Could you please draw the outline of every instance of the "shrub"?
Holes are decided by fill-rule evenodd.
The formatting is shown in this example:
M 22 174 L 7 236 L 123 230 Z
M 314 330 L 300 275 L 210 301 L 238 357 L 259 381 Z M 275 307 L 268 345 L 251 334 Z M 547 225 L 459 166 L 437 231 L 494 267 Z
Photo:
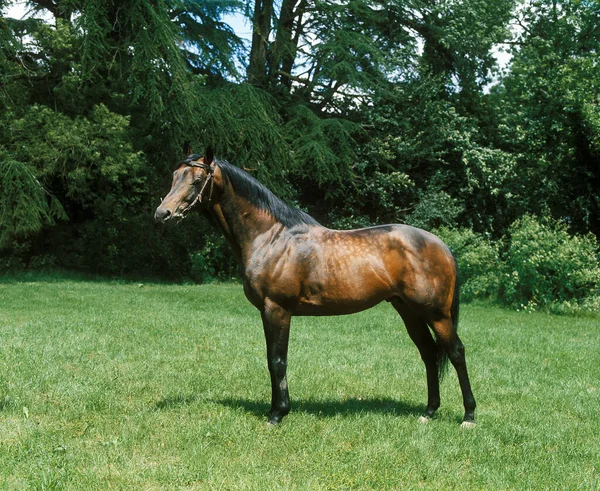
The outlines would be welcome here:
M 569 310 L 594 303 L 600 293 L 600 268 L 598 260 L 598 247 L 595 236 L 590 233 L 582 236 L 570 236 L 566 225 L 551 219 L 540 219 L 528 214 L 511 224 L 508 235 L 508 247 L 504 258 L 506 270 L 501 282 L 501 297 L 504 302 L 519 309 L 534 310 L 541 307 L 556 310 Z
M 351 214 L 350 216 L 341 217 L 333 219 L 330 225 L 333 229 L 342 230 L 348 230 L 361 228 L 368 227 L 372 225 L 368 218 L 360 215 L 356 216 Z
M 205 236 L 202 248 L 191 254 L 191 268 L 190 275 L 191 279 L 197 282 L 204 283 L 210 282 L 216 280 L 226 281 L 236 277 L 238 269 L 236 261 L 230 246 L 220 234 L 212 234 Z
M 464 210 L 463 205 L 456 199 L 452 198 L 449 194 L 442 190 L 431 189 L 432 190 L 419 193 L 419 200 L 413 211 L 406 218 L 406 223 L 426 230 L 430 230 L 437 227 L 450 226 L 455 223 L 457 218 Z
M 461 283 L 461 298 L 468 301 L 477 298 L 488 298 L 495 299 L 498 293 L 501 275 L 503 271 L 499 257 L 497 246 L 483 236 L 468 229 L 450 229 L 446 227 L 441 227 L 434 232 L 446 243 L 456 257 L 459 269 L 459 276 Z

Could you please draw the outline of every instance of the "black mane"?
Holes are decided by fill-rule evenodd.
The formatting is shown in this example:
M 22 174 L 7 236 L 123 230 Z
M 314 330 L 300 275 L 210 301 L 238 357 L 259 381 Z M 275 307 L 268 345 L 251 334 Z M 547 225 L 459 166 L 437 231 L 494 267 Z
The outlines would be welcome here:
M 215 163 L 220 169 L 225 180 L 229 181 L 237 195 L 242 197 L 260 209 L 267 212 L 284 225 L 290 228 L 300 224 L 311 225 L 320 225 L 315 219 L 306 213 L 296 208 L 291 207 L 284 202 L 265 186 L 252 176 L 243 170 L 224 160 L 215 159 Z M 187 157 L 183 163 L 188 163 L 200 159 L 201 155 L 195 154 Z

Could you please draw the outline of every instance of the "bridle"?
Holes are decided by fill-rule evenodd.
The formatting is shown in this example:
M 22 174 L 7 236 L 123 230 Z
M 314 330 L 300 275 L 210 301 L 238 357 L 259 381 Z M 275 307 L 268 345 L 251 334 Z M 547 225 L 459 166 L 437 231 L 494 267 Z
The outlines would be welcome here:
M 210 182 L 210 187 L 207 204 L 210 205 L 212 198 L 214 183 L 214 167 L 208 164 L 202 163 L 195 161 L 185 161 L 184 164 L 191 167 L 197 167 L 202 169 L 206 171 L 207 176 L 200 191 L 192 203 L 179 213 L 177 214 L 183 219 L 192 208 L 198 204 L 203 202 L 203 194 L 209 182 Z

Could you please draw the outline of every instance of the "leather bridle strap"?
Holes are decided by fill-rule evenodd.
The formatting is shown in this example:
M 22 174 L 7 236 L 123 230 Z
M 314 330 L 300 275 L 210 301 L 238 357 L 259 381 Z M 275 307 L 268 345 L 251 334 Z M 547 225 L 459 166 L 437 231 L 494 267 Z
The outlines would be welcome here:
M 212 171 L 207 173 L 207 177 L 196 199 L 201 203 L 202 203 L 202 201 L 203 193 L 209 181 L 210 181 L 210 189 L 208 201 L 209 205 L 212 199 L 213 187 L 214 180 L 213 173 Z
M 182 213 L 184 216 L 197 204 L 203 202 L 203 194 L 210 180 L 210 189 L 207 203 L 210 204 L 212 199 L 214 179 L 213 172 L 214 174 L 214 168 L 209 165 L 191 161 L 193 162 L 186 162 L 186 166 L 187 165 L 194 167 L 198 167 L 203 169 L 207 172 L 207 176 L 199 193 L 191 204 L 182 211 Z

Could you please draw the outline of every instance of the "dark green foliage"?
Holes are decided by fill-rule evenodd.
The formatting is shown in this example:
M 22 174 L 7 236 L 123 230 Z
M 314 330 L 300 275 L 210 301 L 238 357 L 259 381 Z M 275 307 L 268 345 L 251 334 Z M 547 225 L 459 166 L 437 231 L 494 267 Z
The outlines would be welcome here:
M 505 237 L 495 243 L 483 236 L 467 229 L 438 228 L 435 232 L 448 245 L 455 255 L 459 267 L 462 297 L 466 300 L 485 298 L 500 302 L 510 307 L 532 311 L 541 309 L 562 312 L 597 309 L 600 298 L 600 271 L 598 243 L 591 233 L 584 235 L 572 235 L 566 225 L 554 220 L 526 215 L 511 225 Z
M 505 257 L 505 272 L 501 280 L 501 299 L 510 306 L 531 310 L 549 307 L 571 309 L 576 308 L 593 299 L 597 302 L 600 297 L 600 273 L 598 245 L 593 234 L 572 236 L 565 225 L 550 219 L 542 220 L 529 214 L 511 224 L 508 234 L 508 245 Z
M 93 209 L 102 213 L 104 209 L 113 216 L 119 217 L 138 203 L 144 187 L 144 163 L 143 153 L 134 151 L 129 140 L 129 118 L 110 112 L 104 104 L 94 107 L 87 118 L 81 117 L 70 118 L 45 106 L 31 105 L 21 118 L 12 122 L 11 128 L 12 138 L 6 142 L 8 147 L 14 149 L 12 153 L 16 159 L 27 164 L 29 169 L 35 169 L 36 175 L 56 193 L 60 194 L 69 210 L 74 206 L 84 210 Z
M 200 103 L 195 117 L 202 126 L 202 132 L 192 140 L 192 148 L 199 146 L 212 146 L 217 156 L 230 161 L 236 165 L 248 169 L 260 180 L 279 194 L 289 197 L 293 193 L 286 178 L 292 163 L 289 146 L 287 145 L 274 99 L 265 91 L 243 82 L 242 84 L 227 84 L 215 89 L 204 88 L 197 91 Z
M 221 235 L 209 235 L 204 242 L 203 247 L 191 255 L 191 265 L 190 270 L 187 274 L 195 281 L 200 283 L 205 282 L 209 282 L 216 279 L 225 281 L 237 277 L 238 273 L 238 265 L 234 257 L 230 254 L 229 245 Z
M 446 227 L 442 227 L 435 230 L 436 234 L 447 244 L 455 256 L 459 269 L 459 277 L 461 285 L 461 298 L 468 301 L 475 299 L 488 299 L 497 300 L 501 278 L 504 268 L 501 262 L 498 247 L 487 238 L 468 229 L 454 229 Z
M 429 230 L 442 226 L 450 227 L 454 225 L 458 216 L 464 209 L 457 201 L 444 191 L 433 189 L 421 192 L 419 198 L 418 202 L 412 211 L 407 217 L 407 223 L 417 227 Z
M 600 230 L 600 149 L 598 137 L 600 126 L 600 103 L 598 99 L 600 74 L 600 67 L 597 62 L 600 43 L 600 10 L 597 2 L 559 1 L 551 3 L 526 2 L 518 15 L 520 24 L 526 27 L 516 36 L 511 70 L 492 94 L 493 106 L 499 118 L 497 142 L 517 159 L 519 171 L 510 182 L 511 200 L 521 213 L 527 211 L 541 215 L 549 214 L 558 219 L 568 218 L 579 233 L 591 230 L 597 235 Z
M 171 8 L 169 14 L 174 23 L 181 27 L 181 34 L 185 41 L 182 47 L 186 61 L 194 73 L 205 75 L 219 80 L 231 77 L 237 79 L 242 78 L 236 62 L 241 63 L 241 57 L 243 53 L 243 43 L 235 34 L 232 28 L 221 20 L 221 15 L 238 11 L 244 6 L 240 0 L 175 0 L 170 2 Z
M 194 217 L 172 230 L 153 225 L 152 212 L 169 187 L 171 171 L 186 140 L 198 154 L 211 145 L 217 156 L 244 168 L 280 196 L 315 215 L 325 225 L 343 228 L 402 222 L 439 231 L 456 252 L 463 274 L 465 298 L 497 298 L 510 305 L 546 306 L 554 302 L 580 305 L 597 294 L 592 284 L 569 272 L 566 264 L 598 266 L 591 235 L 600 233 L 600 112 L 599 93 L 600 12 L 597 3 L 572 0 L 551 2 L 503 0 L 494 2 L 479 0 L 436 2 L 294 0 L 220 1 L 162 0 L 122 2 L 111 0 L 28 0 L 25 19 L 0 18 L 0 268 L 50 269 L 63 268 L 91 273 L 205 281 L 232 277 L 236 270 L 227 246 L 207 221 Z M 248 16 L 253 33 L 251 43 L 240 40 L 223 19 L 229 13 Z M 527 239 L 556 253 L 550 263 L 530 261 Z M 502 73 L 496 68 L 494 54 L 501 46 L 513 56 Z M 569 243 L 567 229 L 555 223 L 565 223 L 582 236 Z M 569 277 L 558 288 L 549 277 Z M 556 244 L 571 243 L 572 257 Z M 17 2 L 0 0 L 0 10 Z M 522 218 L 529 213 L 546 219 Z
M 289 119 L 284 129 L 290 146 L 293 150 L 293 165 L 297 176 L 309 179 L 322 188 L 333 185 L 340 185 L 342 180 L 350 178 L 350 166 L 355 157 L 355 151 L 352 147 L 353 136 L 361 130 L 357 125 L 343 118 L 329 117 L 320 117 L 305 105 L 297 105 L 290 110 L 288 115 Z
M 14 237 L 19 238 L 27 234 L 39 232 L 44 225 L 53 224 L 57 218 L 66 218 L 63 208 L 54 197 L 49 195 L 37 179 L 35 175 L 27 165 L 0 154 L 0 186 L 2 190 L 0 197 L 0 247 L 9 246 Z

